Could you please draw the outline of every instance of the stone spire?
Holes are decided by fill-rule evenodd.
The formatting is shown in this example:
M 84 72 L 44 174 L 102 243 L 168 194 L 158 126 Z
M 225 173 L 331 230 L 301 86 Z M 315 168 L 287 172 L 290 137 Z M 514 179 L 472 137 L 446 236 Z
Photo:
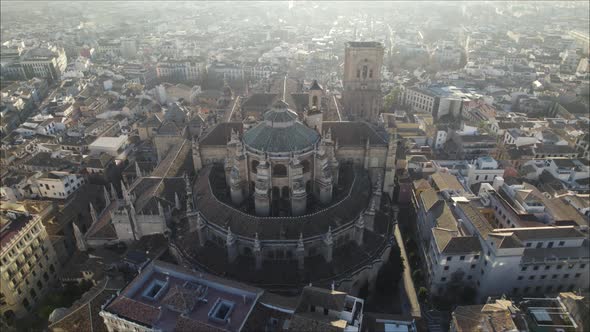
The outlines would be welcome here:
M 160 216 L 164 216 L 165 214 L 164 215 L 164 210 L 162 206 L 160 201 L 159 200 L 157 205 L 158 207 L 158 213 Z
M 326 244 L 331 245 L 333 244 L 333 239 L 331 227 L 330 225 L 329 228 L 325 236 L 324 241 Z
M 94 208 L 92 203 L 90 201 L 89 205 L 90 215 L 92 220 L 92 224 L 96 223 L 98 220 L 97 214 L 95 209 Z
M 107 207 L 109 206 L 111 202 L 108 191 L 107 190 L 106 186 L 103 186 L 103 194 L 105 202 L 105 207 Z
M 74 221 L 73 223 L 74 237 L 75 237 L 77 249 L 82 252 L 88 251 L 87 250 L 87 244 L 82 233 L 81 232 L 78 226 Z
M 135 165 L 136 177 L 139 178 L 143 176 L 142 173 L 142 172 L 137 161 L 136 160 Z
M 111 196 L 113 200 L 117 200 L 118 199 L 118 195 L 116 190 L 112 182 L 110 185 Z
M 228 256 L 229 263 L 233 263 L 237 257 L 238 254 L 236 242 L 236 238 L 231 231 L 229 225 L 227 229 L 226 244 Z
M 186 212 L 189 213 L 193 211 L 192 191 L 190 180 L 187 174 L 185 173 L 184 177 L 185 183 L 185 189 L 187 194 L 186 197 Z
M 231 229 L 228 225 L 226 239 L 226 245 L 229 246 L 233 246 L 235 243 L 235 237 L 231 231 Z
M 363 214 L 361 213 L 355 223 L 355 227 L 354 231 L 355 237 L 355 241 L 358 246 L 361 246 L 363 243 L 364 233 L 365 227 L 365 223 Z
M 255 236 L 253 250 L 254 252 L 258 252 L 261 251 L 261 245 L 258 234 L 256 231 Z
M 304 269 L 305 255 L 305 251 L 303 239 L 303 235 L 301 232 L 297 243 L 296 252 L 296 256 L 298 264 L 298 268 L 299 270 L 303 270 Z
M 258 233 L 255 233 L 255 236 L 253 248 L 253 252 L 255 257 L 256 269 L 258 270 L 262 268 L 262 257 L 261 244 L 258 235 Z
M 179 210 L 181 209 L 181 205 L 179 197 L 177 192 L 175 192 L 175 207 L 178 211 Z
M 192 226 L 193 225 L 191 222 L 191 227 L 190 231 L 192 232 L 196 230 L 199 240 L 199 244 L 202 248 L 203 247 L 207 241 L 207 235 L 206 224 L 202 217 L 200 213 L 197 212 L 196 217 L 196 225 Z M 193 220 L 194 216 L 190 216 L 188 220 Z
M 121 179 L 121 188 L 123 196 L 124 201 L 125 199 L 126 204 L 130 204 L 131 202 L 129 192 L 128 192 L 124 182 Z
M 325 137 L 324 137 L 326 141 L 331 141 L 332 139 L 332 134 L 330 126 L 326 132 Z
M 326 261 L 326 262 L 330 263 L 332 261 L 333 253 L 333 240 L 331 226 L 330 226 L 324 238 L 324 257 Z

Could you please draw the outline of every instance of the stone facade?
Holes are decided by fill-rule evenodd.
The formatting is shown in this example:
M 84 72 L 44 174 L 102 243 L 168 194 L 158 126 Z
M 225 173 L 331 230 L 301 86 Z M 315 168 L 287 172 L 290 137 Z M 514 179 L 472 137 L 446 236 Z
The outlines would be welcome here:
M 350 42 L 346 44 L 343 83 L 344 88 L 343 95 L 343 101 L 347 117 L 352 120 L 363 120 L 373 122 L 377 122 L 382 103 L 381 85 L 381 69 L 383 62 L 384 48 L 379 42 Z

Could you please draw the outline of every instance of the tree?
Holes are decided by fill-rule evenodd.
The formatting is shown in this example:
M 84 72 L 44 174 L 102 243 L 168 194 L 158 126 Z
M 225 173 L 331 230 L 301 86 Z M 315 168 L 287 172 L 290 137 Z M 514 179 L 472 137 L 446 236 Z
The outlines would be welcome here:
M 384 104 L 383 102 L 384 111 L 390 111 L 393 107 L 394 106 L 399 105 L 401 102 L 400 97 L 401 99 L 401 88 L 399 87 L 395 87 L 384 98 Z

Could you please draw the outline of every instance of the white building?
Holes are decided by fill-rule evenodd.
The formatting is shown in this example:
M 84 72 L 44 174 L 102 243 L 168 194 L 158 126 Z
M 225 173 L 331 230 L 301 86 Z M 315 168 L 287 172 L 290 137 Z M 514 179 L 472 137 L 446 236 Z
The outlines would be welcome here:
M 414 202 L 417 212 L 417 222 L 423 256 L 428 269 L 427 273 L 431 294 L 443 295 L 455 287 L 471 287 L 476 290 L 479 298 L 483 299 L 489 296 L 542 294 L 577 289 L 588 289 L 590 260 L 586 235 L 573 226 L 514 227 L 497 228 L 485 217 L 483 212 L 491 202 L 487 194 L 477 199 L 455 196 L 448 200 L 438 193 L 432 187 L 414 195 Z
M 121 135 L 117 137 L 99 137 L 92 143 L 88 147 L 90 153 L 94 155 L 98 155 L 102 152 L 106 153 L 114 157 L 118 156 L 127 148 L 128 144 L 128 135 Z
M 81 176 L 67 172 L 57 171 L 52 171 L 50 172 L 41 174 L 40 176 L 32 180 L 34 189 L 32 190 L 42 197 L 51 198 L 66 199 L 78 190 L 85 182 L 84 178 Z
M 53 80 L 58 80 L 67 68 L 67 58 L 64 49 L 53 46 L 48 48 L 35 48 L 27 51 L 21 59 L 20 63 L 23 69 L 26 79 L 30 79 L 34 77 L 38 77 L 47 78 Z

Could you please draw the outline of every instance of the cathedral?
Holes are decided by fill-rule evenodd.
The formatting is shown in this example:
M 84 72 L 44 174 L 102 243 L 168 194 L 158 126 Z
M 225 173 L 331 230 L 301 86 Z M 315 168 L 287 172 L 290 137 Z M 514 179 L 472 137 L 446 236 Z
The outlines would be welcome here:
M 157 151 L 157 164 L 147 173 L 136 164 L 136 175 L 130 183 L 121 183 L 122 195 L 113 194 L 118 204 L 111 212 L 112 224 L 119 241 L 136 241 L 147 235 L 164 234 L 169 238 L 170 255 L 180 264 L 278 291 L 293 292 L 310 283 L 355 292 L 368 282 L 372 287 L 378 270 L 387 259 L 393 242 L 390 208 L 394 185 L 396 144 L 394 137 L 373 124 L 359 121 L 323 121 L 327 95 L 315 80 L 309 89 L 297 95 L 300 102 L 306 97 L 306 103 L 293 110 L 281 95 L 256 119 L 245 115 L 242 122 L 223 122 L 210 127 L 204 125 L 199 135 L 190 135 L 182 122 L 166 119 L 154 130 L 153 145 Z

